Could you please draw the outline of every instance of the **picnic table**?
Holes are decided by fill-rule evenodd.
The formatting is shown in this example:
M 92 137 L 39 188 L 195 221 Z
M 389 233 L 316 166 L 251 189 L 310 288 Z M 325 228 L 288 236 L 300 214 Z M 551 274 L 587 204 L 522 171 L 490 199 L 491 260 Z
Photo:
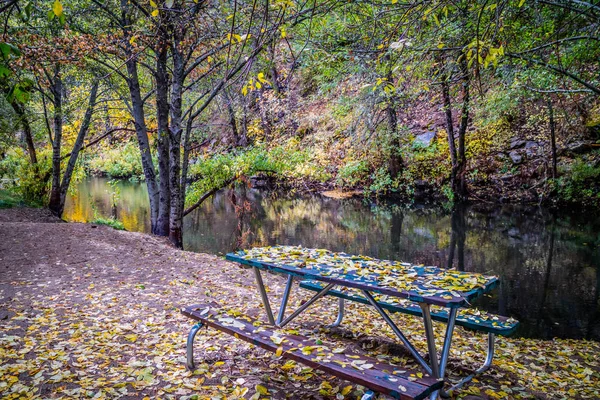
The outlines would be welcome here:
M 323 249 L 309 249 L 298 246 L 275 246 L 249 249 L 225 255 L 228 260 L 253 268 L 267 319 L 268 325 L 247 317 L 233 319 L 230 313 L 212 305 L 195 305 L 182 309 L 184 314 L 199 321 L 188 334 L 188 368 L 193 369 L 193 342 L 198 329 L 206 324 L 281 355 L 320 369 L 347 380 L 363 385 L 370 389 L 362 399 L 374 398 L 375 392 L 387 394 L 395 398 L 418 399 L 448 393 L 458 388 L 489 367 L 493 359 L 495 335 L 511 335 L 519 324 L 515 320 L 467 308 L 473 300 L 492 290 L 499 282 L 497 277 L 442 269 L 435 267 L 333 252 Z M 272 337 L 283 337 L 280 330 L 324 296 L 334 296 L 339 298 L 338 316 L 333 326 L 341 325 L 344 314 L 344 301 L 352 301 L 370 305 L 375 309 L 418 363 L 425 373 L 416 374 L 402 370 L 399 366 L 382 363 L 378 360 L 363 356 L 357 363 L 357 355 L 334 354 L 326 350 L 315 353 L 303 351 L 311 347 L 310 339 L 287 334 L 279 343 L 273 342 Z M 444 392 L 443 385 L 455 325 L 488 332 L 488 352 L 483 366 Z M 423 318 L 429 362 L 424 357 L 391 318 L 388 312 L 402 312 Z M 273 312 L 261 271 L 286 275 L 287 279 L 277 316 Z M 316 292 L 312 297 L 286 317 L 286 310 L 290 294 L 296 281 L 300 281 L 298 287 Z M 444 341 L 439 357 L 435 343 L 433 320 L 446 322 Z M 360 365 L 370 365 L 366 369 Z

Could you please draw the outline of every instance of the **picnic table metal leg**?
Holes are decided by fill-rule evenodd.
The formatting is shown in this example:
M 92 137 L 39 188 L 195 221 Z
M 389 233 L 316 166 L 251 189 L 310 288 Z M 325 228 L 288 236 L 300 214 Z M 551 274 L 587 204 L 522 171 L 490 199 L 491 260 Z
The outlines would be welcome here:
M 275 321 L 269 301 L 261 274 L 260 270 L 256 267 L 253 268 L 255 275 L 256 281 L 260 291 L 263 304 L 264 305 L 268 320 L 271 325 L 275 325 Z
M 289 275 L 283 295 L 276 322 L 278 324 L 280 324 L 283 319 L 285 315 L 285 309 L 286 309 L 289 298 L 289 294 L 290 294 L 293 283 L 293 276 Z
M 399 338 L 406 347 L 421 366 L 428 374 L 433 375 L 432 369 L 418 351 L 394 323 L 389 316 L 377 302 L 369 292 L 365 290 L 362 290 L 363 293 L 368 300 L 371 304 L 379 313 L 394 332 Z
M 442 353 L 440 359 L 439 372 L 440 370 L 440 378 L 444 378 L 445 374 L 445 370 L 448 362 L 450 348 L 451 346 L 453 333 L 455 326 L 456 319 L 458 311 L 458 308 L 451 308 L 449 312 L 448 320 L 445 337 Z
M 286 325 L 293 319 L 305 310 L 316 301 L 328 293 L 336 284 L 330 283 L 310 299 L 293 312 L 291 315 L 281 322 L 277 324 L 278 327 L 282 327 Z
M 341 324 L 344 317 L 345 311 L 345 301 L 343 298 L 339 298 L 338 301 L 338 313 L 336 321 L 332 324 L 328 326 L 330 327 L 339 327 Z
M 430 312 L 430 305 L 426 303 L 419 303 L 422 311 L 424 322 L 427 341 L 430 364 L 432 372 L 432 376 L 436 378 L 440 378 L 439 368 L 436 345 L 435 344 L 435 337 L 433 331 L 433 326 L 431 317 Z
M 195 336 L 203 325 L 203 324 L 199 322 L 192 326 L 187 338 L 186 351 L 187 355 L 186 368 L 191 371 L 195 369 L 193 354 L 193 344 Z
M 484 372 L 489 369 L 492 363 L 494 355 L 495 339 L 495 335 L 492 333 L 488 333 L 488 342 L 486 359 L 483 365 L 478 369 L 468 376 L 459 381 L 446 391 L 446 393 L 451 394 L 455 390 L 461 387 L 466 383 L 472 380 L 476 376 Z

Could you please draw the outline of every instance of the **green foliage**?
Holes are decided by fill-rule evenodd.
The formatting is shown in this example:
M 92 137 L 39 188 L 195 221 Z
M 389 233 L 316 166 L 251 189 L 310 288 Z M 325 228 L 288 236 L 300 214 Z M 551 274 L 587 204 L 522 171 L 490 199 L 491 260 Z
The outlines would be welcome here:
M 194 182 L 190 186 L 186 198 L 186 204 L 193 204 L 198 201 L 203 194 L 224 187 L 229 181 L 260 174 L 267 174 L 290 181 L 297 179 L 321 181 L 328 180 L 329 176 L 322 167 L 313 161 L 309 148 L 301 150 L 296 142 L 290 141 L 287 146 L 279 146 L 269 149 L 262 145 L 239 152 L 219 154 L 198 159 L 190 167 L 190 176 Z
M 12 191 L 27 204 L 35 206 L 40 206 L 46 202 L 49 189 L 49 179 L 51 171 L 51 158 L 50 151 L 46 150 L 38 152 L 38 164 L 32 165 L 29 161 L 24 151 L 20 147 L 15 147 L 8 152 L 4 159 L 0 160 L 0 177 L 8 182 Z
M 371 176 L 372 182 L 369 187 L 369 191 L 374 193 L 378 195 L 381 194 L 385 195 L 391 191 L 394 187 L 394 183 L 389 173 L 387 168 L 382 166 L 375 171 Z
M 128 142 L 122 146 L 107 149 L 99 153 L 94 157 L 87 161 L 87 168 L 93 174 L 105 176 L 112 178 L 124 178 L 143 179 L 144 176 L 139 149 L 135 143 Z
M 0 209 L 7 208 L 17 207 L 27 205 L 14 191 L 7 189 L 0 189 Z
M 337 118 L 341 118 L 345 117 L 351 113 L 353 106 L 352 100 L 348 97 L 342 96 L 333 107 L 332 111 L 332 115 Z
M 441 191 L 448 201 L 444 203 L 444 207 L 448 209 L 452 206 L 455 200 L 455 195 L 450 185 L 451 184 L 446 184 L 442 186 Z
M 370 169 L 369 165 L 366 159 L 362 159 L 360 160 L 356 160 L 350 161 L 340 167 L 337 173 L 336 182 L 339 185 L 343 187 L 352 188 L 366 182 L 367 178 L 369 177 Z
M 105 218 L 99 217 L 90 222 L 91 224 L 102 225 L 110 226 L 111 227 L 118 230 L 125 230 L 125 228 L 122 222 L 112 218 Z
M 562 171 L 563 176 L 556 180 L 555 187 L 559 196 L 563 201 L 581 203 L 591 205 L 600 205 L 600 170 L 600 165 L 594 165 L 581 159 L 577 159 L 571 166 L 570 171 Z

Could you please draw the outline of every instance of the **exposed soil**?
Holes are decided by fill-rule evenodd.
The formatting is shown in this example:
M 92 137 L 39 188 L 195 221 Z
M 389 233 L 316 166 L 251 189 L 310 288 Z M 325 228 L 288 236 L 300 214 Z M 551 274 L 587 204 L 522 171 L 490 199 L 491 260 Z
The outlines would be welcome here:
M 166 240 L 145 234 L 120 231 L 104 226 L 60 222 L 43 210 L 19 208 L 0 211 L 0 398 L 8 398 L 179 398 L 260 398 L 255 385 L 265 386 L 273 398 L 335 398 L 348 383 L 282 359 L 214 330 L 202 330 L 196 339 L 197 371 L 192 373 L 185 371 L 185 337 L 192 323 L 178 312 L 181 306 L 212 300 L 247 314 L 258 315 L 261 310 L 260 298 L 254 287 L 252 272 L 215 256 L 181 251 L 170 247 Z M 598 367 L 600 343 L 573 340 L 545 341 L 499 338 L 495 367 L 459 393 L 494 398 L 595 398 L 600 389 Z M 402 350 L 390 345 L 393 336 L 372 311 L 357 305 L 349 305 L 344 329 L 332 330 L 321 328 L 333 320 L 336 311 L 334 299 L 323 300 L 303 319 L 291 324 L 292 328 L 321 339 L 414 367 Z M 483 335 L 458 329 L 449 364 L 449 378 L 454 380 L 483 361 L 485 339 Z M 410 337 L 421 344 L 424 338 L 419 319 L 403 316 L 395 316 Z M 276 297 L 281 294 L 285 281 L 280 276 L 265 276 L 270 291 Z M 290 301 L 292 309 L 304 301 L 306 296 L 295 294 Z M 354 386 L 345 398 L 358 398 L 362 388 Z M 435 325 L 441 339 L 443 325 Z

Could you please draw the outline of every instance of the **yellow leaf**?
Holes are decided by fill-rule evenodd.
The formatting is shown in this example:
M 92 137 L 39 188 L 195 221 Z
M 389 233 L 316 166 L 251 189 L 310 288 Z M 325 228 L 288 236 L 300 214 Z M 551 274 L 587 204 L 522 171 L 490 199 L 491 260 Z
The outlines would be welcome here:
M 258 384 L 260 385 L 256 385 L 255 388 L 257 392 L 263 395 L 267 395 L 269 394 L 268 390 L 265 386 Z
M 150 0 L 150 4 L 152 6 L 150 7 L 157 8 L 157 4 L 152 0 Z
M 283 347 L 279 346 L 281 347 L 278 347 L 275 353 L 276 356 L 278 357 L 282 355 L 283 351 Z
M 152 11 L 151 15 L 154 17 L 158 16 L 159 12 L 159 11 L 160 10 L 156 9 Z
M 53 4 L 52 10 L 54 14 L 58 17 L 60 17 L 63 13 L 63 7 L 60 1 L 59 0 L 55 0 L 55 1 Z
M 525 2 L 525 0 L 520 0 L 519 4 L 518 5 L 519 8 L 522 7 Z
M 344 387 L 341 392 L 341 394 L 345 396 L 346 395 L 352 390 L 352 386 L 350 385 L 345 387 Z
M 135 342 L 137 339 L 138 335 L 136 334 L 128 334 L 130 335 L 125 335 L 125 339 L 131 342 Z

